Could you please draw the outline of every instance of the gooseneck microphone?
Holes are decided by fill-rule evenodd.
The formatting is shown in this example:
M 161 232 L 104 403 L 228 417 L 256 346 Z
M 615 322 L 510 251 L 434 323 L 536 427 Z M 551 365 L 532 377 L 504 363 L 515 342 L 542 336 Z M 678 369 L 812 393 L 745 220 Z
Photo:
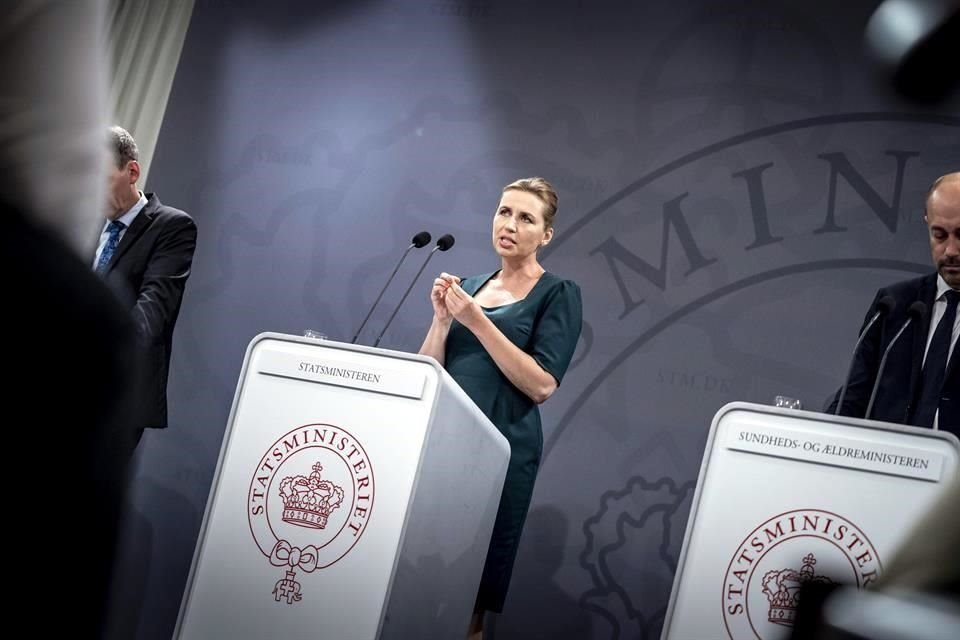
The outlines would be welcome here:
M 397 272 L 401 264 L 412 248 L 420 248 L 428 244 L 431 239 L 431 235 L 426 231 L 421 231 L 414 236 L 411 240 L 411 244 L 405 250 L 379 294 L 351 340 L 351 344 L 355 344 L 362 330 L 368 321 L 387 288 Z
M 900 337 L 913 320 L 921 321 L 927 315 L 927 305 L 920 301 L 916 301 L 910 305 L 908 312 L 908 317 L 899 330 L 894 336 L 884 351 L 878 369 L 877 374 L 865 414 L 864 418 L 869 419 L 889 353 Z
M 877 320 L 890 314 L 897 304 L 891 295 L 885 295 L 876 304 L 876 311 L 865 326 L 859 337 L 855 344 L 845 380 L 840 392 L 838 402 L 835 411 L 835 415 L 840 415 L 846 393 L 850 383 L 850 379 L 856 359 L 856 355 L 861 344 L 868 333 Z
M 388 328 L 429 261 L 435 252 L 440 251 L 447 251 L 454 245 L 455 241 L 454 237 L 448 233 L 439 238 L 434 249 L 432 249 L 427 258 L 423 263 L 405 292 L 374 343 L 374 347 L 377 347 Z

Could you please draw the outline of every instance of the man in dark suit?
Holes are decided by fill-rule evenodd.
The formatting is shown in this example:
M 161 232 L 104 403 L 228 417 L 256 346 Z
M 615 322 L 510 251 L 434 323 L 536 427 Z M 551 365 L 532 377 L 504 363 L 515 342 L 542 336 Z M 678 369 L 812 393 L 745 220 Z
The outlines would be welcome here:
M 93 266 L 128 303 L 139 338 L 142 369 L 140 373 L 138 395 L 142 427 L 162 428 L 167 426 L 167 408 L 166 391 L 174 328 L 179 312 L 186 282 L 190 274 L 197 234 L 196 224 L 187 213 L 162 204 L 154 193 L 145 194 L 137 188 L 140 171 L 136 141 L 125 129 L 115 126 L 108 130 L 112 160 L 109 171 L 107 212 Z
M 933 260 L 937 272 L 926 276 L 896 283 L 879 290 L 867 314 L 867 320 L 873 316 L 882 298 L 890 296 L 896 304 L 893 311 L 870 329 L 856 355 L 841 411 L 842 415 L 864 417 L 883 353 L 909 316 L 909 310 L 915 302 L 922 302 L 927 312 L 921 317 L 916 316 L 890 351 L 879 383 L 870 419 L 938 428 L 960 435 L 960 376 L 956 344 L 960 322 L 957 308 L 960 297 L 960 172 L 953 172 L 936 180 L 927 195 L 925 214 Z M 836 407 L 838 396 L 827 410 L 832 413 Z

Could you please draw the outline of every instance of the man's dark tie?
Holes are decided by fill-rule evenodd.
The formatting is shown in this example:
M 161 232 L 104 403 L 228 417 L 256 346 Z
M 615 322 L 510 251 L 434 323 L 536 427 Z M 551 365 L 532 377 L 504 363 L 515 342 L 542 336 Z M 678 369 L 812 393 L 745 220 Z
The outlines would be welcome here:
M 99 273 L 104 273 L 112 257 L 116 250 L 119 243 L 120 234 L 126 225 L 123 223 L 115 220 L 110 222 L 107 229 L 108 233 L 108 237 L 94 270 Z
M 948 290 L 944 296 L 947 302 L 947 309 L 937 326 L 929 347 L 923 368 L 921 394 L 912 423 L 917 426 L 931 427 L 941 399 L 946 370 L 952 331 L 957 312 L 958 302 L 960 298 L 960 291 Z

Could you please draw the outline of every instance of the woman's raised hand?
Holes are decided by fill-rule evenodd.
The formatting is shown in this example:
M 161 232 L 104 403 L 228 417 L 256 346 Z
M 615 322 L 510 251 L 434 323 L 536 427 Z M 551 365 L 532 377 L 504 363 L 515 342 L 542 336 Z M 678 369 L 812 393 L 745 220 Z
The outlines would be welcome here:
M 435 279 L 431 291 L 431 301 L 435 317 L 439 320 L 445 322 L 450 322 L 453 317 L 445 302 L 446 295 L 451 285 L 459 285 L 460 280 L 458 277 L 445 273 L 441 273 L 439 277 Z

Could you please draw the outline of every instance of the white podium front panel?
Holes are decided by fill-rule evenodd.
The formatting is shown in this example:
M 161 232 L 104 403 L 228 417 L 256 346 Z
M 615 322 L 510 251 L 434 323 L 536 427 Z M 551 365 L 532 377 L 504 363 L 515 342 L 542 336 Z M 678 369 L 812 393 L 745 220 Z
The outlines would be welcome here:
M 437 371 L 427 363 L 409 359 L 393 359 L 311 342 L 261 339 L 251 346 L 227 434 L 179 626 L 179 638 L 263 638 L 278 634 L 286 638 L 324 638 L 376 638 L 396 557 L 437 385 Z
M 875 582 L 912 524 L 929 507 L 958 466 L 958 443 L 951 433 L 736 402 L 721 409 L 714 420 L 707 443 L 662 637 L 675 640 L 746 639 L 773 640 L 789 637 L 796 606 L 795 595 L 804 581 L 834 582 L 863 587 Z

